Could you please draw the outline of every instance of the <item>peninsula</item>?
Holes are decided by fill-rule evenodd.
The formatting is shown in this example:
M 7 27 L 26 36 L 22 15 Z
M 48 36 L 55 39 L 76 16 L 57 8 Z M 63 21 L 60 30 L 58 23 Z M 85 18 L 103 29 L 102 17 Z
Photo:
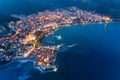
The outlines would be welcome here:
M 44 71 L 48 69 L 52 69 L 52 71 L 56 71 L 57 69 L 55 63 L 57 52 L 61 46 L 60 45 L 56 46 L 44 46 L 41 44 L 43 39 L 48 35 L 52 34 L 54 31 L 66 26 L 78 25 L 82 24 L 97 23 L 107 23 L 113 20 L 108 17 L 82 10 L 80 10 L 74 7 L 72 7 L 70 8 L 65 10 L 61 9 L 53 11 L 49 11 L 39 12 L 36 14 L 32 14 L 27 16 L 23 15 L 20 16 L 14 15 L 11 16 L 21 19 L 20 20 L 15 22 L 13 21 L 12 21 L 7 25 L 9 26 L 11 30 L 10 34 L 1 38 L 0 39 L 0 62 L 13 60 L 22 59 L 31 59 L 35 60 L 36 67 L 37 66 L 38 66 Z

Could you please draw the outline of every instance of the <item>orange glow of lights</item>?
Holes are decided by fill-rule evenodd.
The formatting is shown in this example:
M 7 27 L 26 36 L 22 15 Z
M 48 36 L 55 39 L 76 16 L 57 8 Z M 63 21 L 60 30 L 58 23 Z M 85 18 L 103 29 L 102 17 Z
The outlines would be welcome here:
M 54 50 L 56 49 L 52 47 L 48 47 L 46 46 L 42 48 L 53 50 Z
M 19 34 L 20 33 L 20 29 L 16 30 L 15 35 L 14 33 L 13 37 Z
M 20 33 L 20 30 L 17 30 L 15 34 L 16 34 L 16 35 Z
M 33 35 L 27 35 L 23 43 L 24 44 L 26 44 L 33 40 L 35 40 L 35 36 Z
M 38 64 L 36 65 L 42 65 L 44 63 L 40 61 L 36 63 Z
M 104 20 L 108 22 L 108 21 L 112 20 L 108 17 L 105 17 Z
M 25 58 L 29 56 L 31 52 L 36 48 L 34 47 L 33 46 L 30 50 L 23 54 L 25 55 L 23 55 Z
M 44 61 L 44 62 L 48 62 L 49 60 L 49 58 L 45 58 Z

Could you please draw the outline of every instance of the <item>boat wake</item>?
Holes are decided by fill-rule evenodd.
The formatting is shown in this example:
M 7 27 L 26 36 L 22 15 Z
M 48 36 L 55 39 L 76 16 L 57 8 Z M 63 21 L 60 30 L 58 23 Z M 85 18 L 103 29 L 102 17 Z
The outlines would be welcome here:
M 77 45 L 78 44 L 71 44 L 73 45 L 69 45 L 66 47 L 71 48 Z
M 62 46 L 59 50 L 59 52 L 64 52 L 77 45 L 77 44 L 68 45 L 62 44 Z

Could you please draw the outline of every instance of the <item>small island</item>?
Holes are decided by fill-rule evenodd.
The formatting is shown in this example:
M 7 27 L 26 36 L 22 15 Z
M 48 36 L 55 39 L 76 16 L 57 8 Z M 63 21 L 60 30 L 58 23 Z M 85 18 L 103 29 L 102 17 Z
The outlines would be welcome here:
M 44 71 L 51 69 L 53 70 L 51 71 L 57 71 L 57 68 L 55 64 L 57 52 L 62 46 L 61 45 L 53 46 L 45 46 L 41 44 L 43 39 L 48 35 L 52 34 L 55 31 L 63 27 L 68 26 L 84 24 L 95 23 L 107 23 L 112 21 L 112 19 L 106 16 L 104 16 L 86 11 L 77 9 L 78 8 L 72 7 L 71 8 L 64 10 L 65 9 L 60 9 L 53 11 L 49 11 L 39 12 L 36 14 L 32 14 L 27 16 L 23 15 L 20 16 L 16 15 L 12 15 L 13 17 L 18 18 L 21 20 L 14 22 L 15 21 L 11 21 L 8 25 L 9 26 L 11 30 L 9 34 L 4 37 L 0 38 L 0 60 L 2 64 L 2 61 L 6 61 L 23 59 L 30 59 L 35 60 L 36 67 L 37 66 L 38 66 Z

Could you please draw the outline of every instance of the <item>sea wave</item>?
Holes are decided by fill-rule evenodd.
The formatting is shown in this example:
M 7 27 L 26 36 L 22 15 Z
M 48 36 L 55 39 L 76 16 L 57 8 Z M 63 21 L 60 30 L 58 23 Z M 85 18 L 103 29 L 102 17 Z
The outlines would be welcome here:
M 33 60 L 25 59 L 27 60 L 22 59 L 24 60 L 15 60 L 19 62 L 19 66 L 18 64 L 17 67 L 21 67 L 22 65 L 23 64 L 28 62 L 32 62 L 34 65 L 35 61 Z
M 19 77 L 18 76 L 18 80 L 25 80 L 29 78 L 31 76 L 27 75 L 29 76 Z
M 44 71 L 41 67 L 36 65 L 34 60 L 31 60 L 28 59 L 24 60 L 16 60 L 21 63 L 16 67 L 21 67 L 22 65 L 23 64 L 28 62 L 32 62 L 33 64 L 34 69 L 36 69 L 40 71 L 42 73 L 44 73 Z
M 38 70 L 42 73 L 45 73 L 45 71 L 40 67 L 34 65 L 34 68 Z

